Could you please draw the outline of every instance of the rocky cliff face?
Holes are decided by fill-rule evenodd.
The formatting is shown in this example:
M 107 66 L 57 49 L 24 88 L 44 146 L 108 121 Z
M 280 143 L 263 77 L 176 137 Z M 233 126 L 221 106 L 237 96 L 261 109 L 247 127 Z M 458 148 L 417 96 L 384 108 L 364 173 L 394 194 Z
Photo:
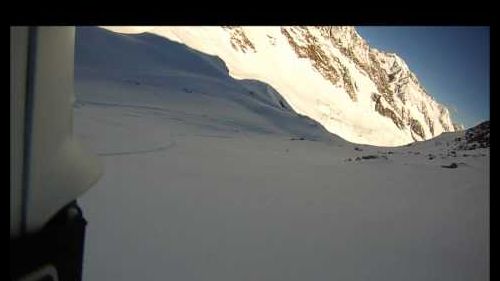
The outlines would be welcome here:
M 486 121 L 478 125 L 465 131 L 465 139 L 459 144 L 459 149 L 466 150 L 473 150 L 479 148 L 490 148 L 490 121 Z
M 450 118 L 448 109 L 436 102 L 421 85 L 416 77 L 401 58 L 394 54 L 382 52 L 369 46 L 366 42 L 356 31 L 354 27 L 332 27 L 283 27 L 281 30 L 299 57 L 310 59 L 314 67 L 328 80 L 333 84 L 343 87 L 353 102 L 357 102 L 357 96 L 364 93 L 360 93 L 354 79 L 346 68 L 335 55 L 328 51 L 329 45 L 321 44 L 314 34 L 315 29 L 319 30 L 319 34 L 328 41 L 353 63 L 362 74 L 368 76 L 375 85 L 377 91 L 371 94 L 373 102 L 373 109 L 381 115 L 391 119 L 395 126 L 401 130 L 409 127 L 413 140 L 424 140 L 434 137 L 443 132 L 455 131 L 456 127 Z
M 252 43 L 246 36 L 242 28 L 241 27 L 223 26 L 222 28 L 228 31 L 231 35 L 230 40 L 231 45 L 235 50 L 240 51 L 245 53 L 248 52 L 256 52 L 255 48 Z
M 308 27 L 300 28 L 283 28 L 281 30 L 282 34 L 287 38 L 290 45 L 292 47 L 299 58 L 306 58 L 310 60 L 313 66 L 323 77 L 334 85 L 338 85 L 342 86 L 353 101 L 357 101 L 357 99 L 355 87 L 349 72 L 345 66 L 341 63 L 337 57 L 329 55 L 328 50 L 324 50 L 317 38 L 309 32 Z

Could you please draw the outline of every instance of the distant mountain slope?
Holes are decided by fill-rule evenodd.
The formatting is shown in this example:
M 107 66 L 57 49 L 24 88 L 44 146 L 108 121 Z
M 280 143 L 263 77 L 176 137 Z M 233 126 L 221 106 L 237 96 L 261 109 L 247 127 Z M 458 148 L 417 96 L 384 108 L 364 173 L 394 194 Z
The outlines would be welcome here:
M 294 110 L 319 122 L 329 131 L 353 142 L 387 146 L 394 146 L 432 138 L 442 133 L 456 130 L 459 127 L 452 122 L 448 109 L 435 101 L 426 91 L 402 59 L 394 54 L 382 52 L 370 47 L 359 35 L 353 27 L 224 27 L 150 27 L 144 30 L 185 44 L 200 51 L 219 56 L 227 65 L 231 76 L 237 78 L 254 79 L 268 83 L 279 92 Z M 112 30 L 123 32 L 137 32 L 137 29 L 111 27 Z

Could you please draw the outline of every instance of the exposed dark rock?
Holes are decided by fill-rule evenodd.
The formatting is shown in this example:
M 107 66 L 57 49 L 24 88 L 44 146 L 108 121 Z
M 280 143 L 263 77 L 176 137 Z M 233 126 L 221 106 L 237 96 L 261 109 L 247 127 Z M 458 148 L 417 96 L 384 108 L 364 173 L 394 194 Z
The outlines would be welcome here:
M 281 32 L 287 39 L 289 43 L 299 58 L 306 58 L 311 60 L 313 67 L 326 79 L 334 85 L 343 84 L 344 88 L 349 96 L 353 101 L 357 101 L 354 85 L 351 79 L 351 75 L 346 67 L 342 65 L 338 58 L 330 56 L 324 51 L 321 45 L 313 35 L 309 31 L 306 27 L 296 27 L 289 29 L 282 27 Z M 305 42 L 301 45 L 293 39 L 291 33 L 300 33 L 301 37 Z
M 272 37 L 274 36 L 266 35 L 268 37 L 269 41 L 270 44 L 274 46 L 276 45 L 276 38 Z
M 465 136 L 465 145 L 462 145 L 461 149 L 462 148 L 465 150 L 471 150 L 479 148 L 486 148 L 490 147 L 490 125 L 488 120 L 472 128 L 467 130 Z
M 375 110 L 380 114 L 383 116 L 390 118 L 396 126 L 400 129 L 404 129 L 404 124 L 403 122 L 392 109 L 389 108 L 384 106 L 381 101 L 381 96 L 377 94 L 373 93 L 372 94 L 372 99 L 375 103 Z
M 428 117 L 426 117 L 426 121 L 432 136 L 435 136 L 434 129 L 434 122 Z
M 455 163 L 451 163 L 450 165 L 441 165 L 441 167 L 446 168 L 456 168 L 459 166 Z
M 251 50 L 255 53 L 256 52 L 255 48 L 253 44 L 246 36 L 242 28 L 241 27 L 223 26 L 223 28 L 229 30 L 231 38 L 230 37 L 230 42 L 232 46 L 234 49 L 242 52 L 245 53 L 250 50 Z
M 410 129 L 419 136 L 423 139 L 425 139 L 425 134 L 423 129 L 422 126 L 418 120 L 411 118 L 409 122 L 410 122 Z
M 280 99 L 279 102 L 280 106 L 285 109 L 287 109 L 287 106 L 286 106 L 284 101 Z

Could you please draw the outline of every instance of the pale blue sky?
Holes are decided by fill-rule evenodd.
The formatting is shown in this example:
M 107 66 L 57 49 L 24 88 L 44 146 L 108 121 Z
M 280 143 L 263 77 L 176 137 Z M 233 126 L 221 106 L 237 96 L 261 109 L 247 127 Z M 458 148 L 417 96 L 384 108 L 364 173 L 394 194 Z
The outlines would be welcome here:
M 371 46 L 383 51 L 394 52 L 404 59 L 410 68 L 417 76 L 423 86 L 436 100 L 449 108 L 454 121 L 470 127 L 490 118 L 490 77 L 489 73 L 490 63 L 490 38 L 489 27 L 433 27 L 429 26 L 423 27 L 410 26 L 404 27 L 365 26 L 356 28 L 358 32 Z

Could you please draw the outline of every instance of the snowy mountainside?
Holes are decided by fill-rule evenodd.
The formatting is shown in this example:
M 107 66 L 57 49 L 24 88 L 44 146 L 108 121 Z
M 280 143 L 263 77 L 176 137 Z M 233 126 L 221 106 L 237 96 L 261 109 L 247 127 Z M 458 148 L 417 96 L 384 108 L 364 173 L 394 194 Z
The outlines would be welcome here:
M 256 80 L 237 80 L 229 76 L 225 63 L 218 58 L 201 53 L 186 46 L 152 34 L 123 35 L 98 28 L 82 28 L 78 29 L 77 45 L 78 51 L 75 55 L 77 83 L 88 80 L 92 83 L 108 83 L 113 80 L 116 85 L 111 89 L 122 89 L 123 95 L 120 99 L 125 101 L 132 106 L 135 100 L 146 101 L 153 107 L 168 100 L 168 106 L 175 109 L 178 103 L 183 103 L 177 108 L 190 107 L 190 114 L 197 114 L 201 117 L 210 115 L 226 122 L 263 132 L 270 132 L 315 139 L 341 139 L 328 133 L 321 125 L 307 117 L 294 112 L 286 101 L 271 86 Z M 151 91 L 151 95 L 138 97 L 127 94 L 122 88 L 142 86 Z M 112 92 L 108 90 L 103 93 L 97 92 L 92 94 L 93 102 L 100 101 L 104 103 Z M 80 96 L 79 103 L 84 102 L 87 96 Z M 203 106 L 207 102 L 215 106 Z M 204 121 L 210 124 L 210 119 Z
M 76 32 L 74 129 L 77 136 L 87 148 L 98 155 L 104 166 L 103 178 L 78 200 L 87 221 L 82 280 L 191 280 L 195 281 L 248 280 L 278 281 L 327 280 L 363 280 L 454 281 L 487 280 L 489 273 L 489 126 L 485 125 L 466 131 L 444 133 L 434 139 L 397 147 L 381 147 L 351 143 L 329 132 L 316 121 L 296 113 L 294 108 L 273 85 L 257 80 L 238 80 L 230 76 L 225 61 L 166 38 L 149 33 L 128 35 L 90 27 L 77 27 Z M 234 32 L 234 44 L 245 44 L 241 49 L 250 54 L 253 50 L 239 32 Z M 246 34 L 256 52 L 260 47 Z
M 255 79 L 267 83 L 277 90 L 292 107 L 296 111 L 317 121 L 329 131 L 352 142 L 386 146 L 395 146 L 432 138 L 442 133 L 456 130 L 459 127 L 452 122 L 448 109 L 435 101 L 425 90 L 403 60 L 395 54 L 382 52 L 369 46 L 364 39 L 359 36 L 354 27 L 232 27 L 150 27 L 143 30 L 179 42 L 206 53 L 218 56 L 226 63 L 232 77 L 243 79 Z M 135 33 L 139 30 L 126 27 L 108 27 L 109 29 L 126 33 Z

